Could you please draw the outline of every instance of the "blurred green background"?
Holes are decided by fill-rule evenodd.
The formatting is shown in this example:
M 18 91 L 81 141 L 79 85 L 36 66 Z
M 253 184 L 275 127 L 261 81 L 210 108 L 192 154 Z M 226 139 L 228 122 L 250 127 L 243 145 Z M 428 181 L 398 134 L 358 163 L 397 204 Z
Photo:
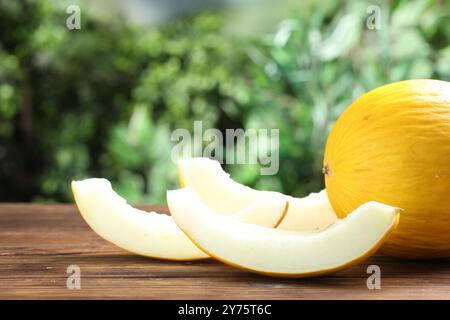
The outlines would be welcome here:
M 280 168 L 277 175 L 261 176 L 257 165 L 229 165 L 225 167 L 236 180 L 256 188 L 276 190 L 298 196 L 323 188 L 321 162 L 327 134 L 339 114 L 356 98 L 368 90 L 393 81 L 415 78 L 433 78 L 450 80 L 450 5 L 448 1 L 337 1 L 333 0 L 303 1 L 98 1 L 94 4 L 82 1 L 0 1 L 0 201 L 71 202 L 70 181 L 93 176 L 109 178 L 118 192 L 132 202 L 149 203 L 165 203 L 165 189 L 178 187 L 176 166 L 170 159 L 172 143 L 169 137 L 175 128 L 193 129 L 193 120 L 203 120 L 204 128 L 280 128 Z M 81 9 L 81 30 L 68 30 L 66 7 L 77 3 Z M 369 5 L 377 5 L 381 10 L 381 29 L 373 30 L 366 26 Z

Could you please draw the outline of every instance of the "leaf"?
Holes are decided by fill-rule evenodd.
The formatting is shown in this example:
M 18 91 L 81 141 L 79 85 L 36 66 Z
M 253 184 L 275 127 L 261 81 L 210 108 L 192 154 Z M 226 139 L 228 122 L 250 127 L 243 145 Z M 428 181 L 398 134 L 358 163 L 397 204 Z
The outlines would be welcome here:
M 339 19 L 339 22 L 331 35 L 327 38 L 322 41 L 321 46 L 319 50 L 318 55 L 323 61 L 329 61 L 335 59 L 339 57 L 347 54 L 352 47 L 356 44 L 360 37 L 361 33 L 360 21 L 358 16 L 353 14 L 348 14 Z

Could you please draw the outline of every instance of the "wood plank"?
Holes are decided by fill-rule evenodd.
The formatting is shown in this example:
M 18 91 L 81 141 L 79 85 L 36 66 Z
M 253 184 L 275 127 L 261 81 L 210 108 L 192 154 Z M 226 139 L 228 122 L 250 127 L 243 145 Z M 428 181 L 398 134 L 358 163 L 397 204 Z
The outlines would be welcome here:
M 325 277 L 306 279 L 278 279 L 256 275 L 229 267 L 213 260 L 190 262 L 178 262 L 164 261 L 136 256 L 119 249 L 100 238 L 83 221 L 74 205 L 0 204 L 0 299 L 67 299 L 78 298 L 98 299 L 102 298 L 123 299 L 450 299 L 450 264 L 448 259 L 439 261 L 404 261 L 382 256 L 376 256 L 355 267 Z M 382 275 L 382 288 L 378 290 L 369 290 L 366 285 L 368 275 L 366 271 L 370 264 L 380 265 Z M 67 275 L 66 270 L 69 265 L 78 265 L 81 269 L 81 290 L 69 290 L 66 286 Z M 163 206 L 138 206 L 145 209 L 167 212 L 167 208 Z

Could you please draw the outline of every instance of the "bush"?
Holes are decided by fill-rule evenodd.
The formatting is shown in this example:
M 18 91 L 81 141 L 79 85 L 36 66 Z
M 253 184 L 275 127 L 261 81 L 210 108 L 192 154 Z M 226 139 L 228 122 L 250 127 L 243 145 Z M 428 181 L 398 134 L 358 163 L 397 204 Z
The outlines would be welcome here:
M 412 78 L 432 78 L 449 79 L 449 2 L 411 1 L 393 1 L 390 7 L 381 6 L 381 30 L 369 30 L 366 25 L 368 2 L 305 2 L 297 13 L 280 24 L 275 33 L 240 39 L 224 33 L 227 14 L 207 13 L 175 20 L 151 29 L 129 25 L 118 17 L 107 19 L 86 12 L 81 31 L 68 31 L 65 26 L 65 10 L 50 1 L 0 2 L 0 181 L 4 187 L 0 189 L 0 201 L 67 201 L 71 199 L 69 183 L 73 178 L 101 176 L 111 179 L 117 190 L 132 201 L 165 203 L 165 189 L 177 186 L 175 166 L 170 160 L 171 145 L 170 134 L 176 128 L 192 129 L 194 120 L 202 120 L 205 128 L 280 128 L 280 172 L 273 176 L 261 176 L 257 165 L 231 165 L 227 168 L 237 180 L 258 188 L 277 190 L 300 196 L 323 187 L 321 164 L 324 144 L 332 124 L 343 109 L 363 92 L 389 82 Z

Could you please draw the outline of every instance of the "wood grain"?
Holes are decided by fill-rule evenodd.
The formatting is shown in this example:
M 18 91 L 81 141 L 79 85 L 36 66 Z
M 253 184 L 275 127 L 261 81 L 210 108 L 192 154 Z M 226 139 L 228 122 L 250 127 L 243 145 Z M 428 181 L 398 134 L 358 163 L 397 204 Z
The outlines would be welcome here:
M 170 262 L 136 256 L 119 249 L 100 238 L 84 223 L 74 205 L 0 204 L 0 299 L 7 299 L 117 299 L 121 298 L 128 299 L 450 299 L 450 261 L 403 261 L 381 256 L 376 256 L 357 266 L 325 277 L 306 279 L 279 279 L 260 276 L 234 269 L 213 260 L 193 262 Z M 369 290 L 366 285 L 368 275 L 366 271 L 370 264 L 379 265 L 382 273 L 381 290 Z M 81 290 L 69 290 L 66 286 L 68 265 L 78 265 L 81 269 Z M 146 209 L 167 212 L 167 207 L 141 206 Z

